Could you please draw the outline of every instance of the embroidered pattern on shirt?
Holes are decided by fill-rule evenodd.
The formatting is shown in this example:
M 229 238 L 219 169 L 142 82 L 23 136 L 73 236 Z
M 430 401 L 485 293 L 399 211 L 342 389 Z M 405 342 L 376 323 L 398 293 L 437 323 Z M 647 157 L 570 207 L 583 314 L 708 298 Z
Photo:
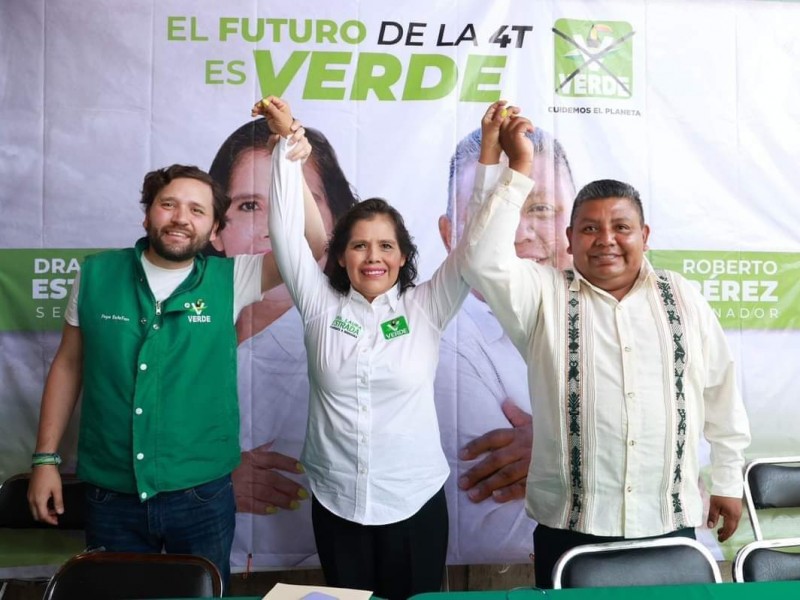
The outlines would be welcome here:
M 568 529 L 573 530 L 577 527 L 583 508 L 584 486 L 582 470 L 584 466 L 581 424 L 581 382 L 580 305 L 579 292 L 569 289 L 574 279 L 574 273 L 571 269 L 563 271 L 568 293 L 566 330 L 568 335 L 566 384 L 567 394 L 567 439 L 570 492 Z
M 200 298 L 193 302 L 185 302 L 184 307 L 186 310 L 194 314 L 187 315 L 188 321 L 194 323 L 210 323 L 212 319 L 210 315 L 204 315 L 203 312 L 207 309 L 207 305 L 204 300 L 204 299 Z
M 410 330 L 406 318 L 402 315 L 380 324 L 380 325 L 383 336 L 386 340 L 390 340 L 400 336 L 406 335 L 410 333 Z
M 360 334 L 362 329 L 361 325 L 355 322 L 337 315 L 334 319 L 330 326 L 331 329 L 344 333 L 352 337 L 357 338 Z
M 675 406 L 677 421 L 675 444 L 675 464 L 670 483 L 670 493 L 672 504 L 673 517 L 676 529 L 686 527 L 685 518 L 681 498 L 682 469 L 684 461 L 684 453 L 686 441 L 686 401 L 684 389 L 684 375 L 686 363 L 686 353 L 683 323 L 668 275 L 664 270 L 659 269 L 655 271 L 657 276 L 657 283 L 672 339 L 675 386 Z

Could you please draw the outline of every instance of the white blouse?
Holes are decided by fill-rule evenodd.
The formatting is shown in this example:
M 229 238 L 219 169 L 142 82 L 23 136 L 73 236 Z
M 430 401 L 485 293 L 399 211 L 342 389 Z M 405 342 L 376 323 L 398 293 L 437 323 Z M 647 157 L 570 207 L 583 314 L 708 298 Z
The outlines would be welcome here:
M 441 333 L 462 304 L 470 288 L 459 274 L 460 253 L 452 252 L 429 280 L 400 294 L 397 286 L 369 302 L 353 288 L 344 296 L 332 288 L 305 242 L 301 164 L 285 159 L 286 141 L 282 139 L 273 153 L 269 228 L 273 251 L 285 283 L 302 317 L 308 360 L 310 400 L 306 438 L 301 460 L 308 474 L 313 494 L 324 507 L 344 519 L 370 525 L 394 523 L 414 515 L 443 485 L 450 471 L 442 449 L 434 401 L 434 380 L 437 367 Z

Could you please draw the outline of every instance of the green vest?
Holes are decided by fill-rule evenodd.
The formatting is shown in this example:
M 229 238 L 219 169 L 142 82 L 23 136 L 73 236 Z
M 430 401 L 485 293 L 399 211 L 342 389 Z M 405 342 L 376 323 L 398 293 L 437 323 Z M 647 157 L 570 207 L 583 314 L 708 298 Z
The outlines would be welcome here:
M 207 482 L 230 473 L 240 463 L 239 422 L 236 371 L 236 336 L 233 324 L 233 259 L 197 256 L 192 271 L 168 299 L 156 304 L 141 263 L 141 255 L 148 242 L 143 238 L 132 248 L 110 251 L 87 257 L 81 271 L 78 310 L 83 342 L 83 392 L 78 457 L 78 475 L 89 483 L 120 492 L 138 494 L 143 501 L 160 492 L 184 489 Z

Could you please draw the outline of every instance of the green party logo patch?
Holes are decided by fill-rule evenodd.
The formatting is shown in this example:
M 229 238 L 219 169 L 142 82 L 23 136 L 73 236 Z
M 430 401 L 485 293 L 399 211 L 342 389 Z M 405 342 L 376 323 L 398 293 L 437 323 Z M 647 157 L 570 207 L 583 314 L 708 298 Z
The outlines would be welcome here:
M 631 98 L 633 90 L 633 47 L 632 38 L 635 33 L 629 23 L 621 21 L 599 21 L 568 19 L 558 19 L 552 30 L 554 34 L 554 62 L 555 92 L 562 96 L 625 99 Z
M 188 305 L 194 313 L 199 316 L 202 315 L 207 306 L 203 299 L 198 299 L 198 300 Z
M 723 328 L 732 330 L 753 329 L 800 329 L 800 253 L 653 250 L 647 255 L 654 266 L 678 272 L 691 281 L 703 295 L 717 315 Z
M 192 323 L 208 323 L 212 321 L 211 316 L 202 314 L 207 309 L 207 305 L 203 299 L 199 299 L 194 302 L 187 302 L 184 304 L 184 308 L 194 313 L 187 316 L 188 321 Z
M 381 328 L 383 335 L 386 340 L 390 340 L 403 335 L 409 334 L 410 330 L 405 317 L 403 316 L 399 316 L 386 322 L 381 323 Z

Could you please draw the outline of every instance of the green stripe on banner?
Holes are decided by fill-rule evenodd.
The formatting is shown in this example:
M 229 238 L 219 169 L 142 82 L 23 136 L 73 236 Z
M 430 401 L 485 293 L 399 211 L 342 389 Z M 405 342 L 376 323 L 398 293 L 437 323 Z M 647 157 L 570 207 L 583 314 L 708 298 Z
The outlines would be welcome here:
M 100 249 L 0 249 L 0 331 L 48 331 L 59 330 L 63 327 L 64 312 L 71 287 L 75 276 L 79 270 L 81 261 L 86 255 L 96 253 Z
M 716 251 L 652 250 L 647 255 L 654 266 L 678 272 L 696 284 L 719 318 L 723 328 L 731 330 L 756 329 L 800 329 L 800 253 Z

